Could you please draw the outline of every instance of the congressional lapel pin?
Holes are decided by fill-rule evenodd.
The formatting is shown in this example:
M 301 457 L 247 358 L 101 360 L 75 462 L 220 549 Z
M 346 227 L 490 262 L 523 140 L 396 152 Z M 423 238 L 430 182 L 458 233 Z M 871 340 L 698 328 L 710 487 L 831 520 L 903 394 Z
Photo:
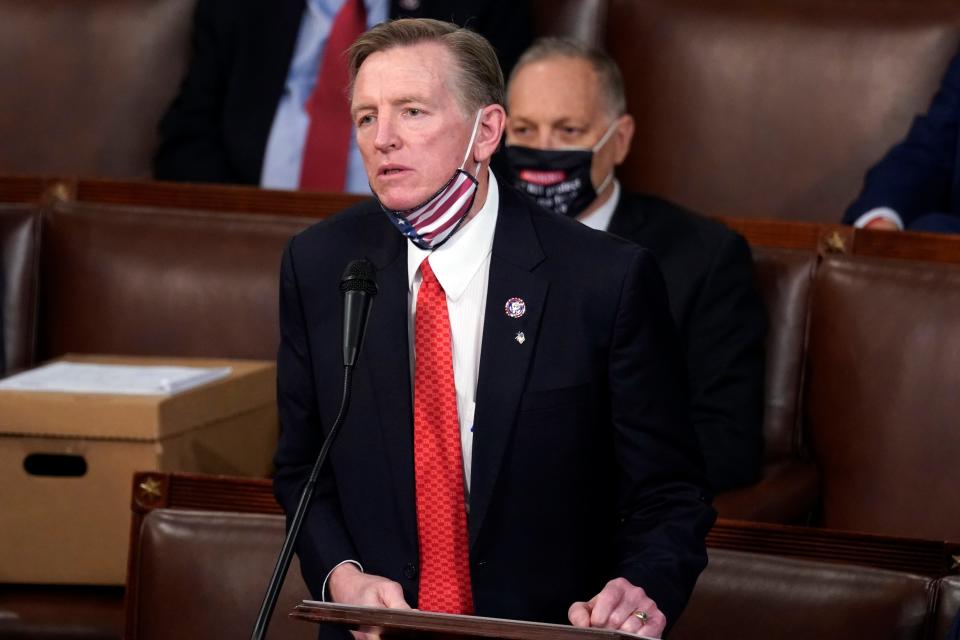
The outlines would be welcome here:
M 505 303 L 505 312 L 508 317 L 513 318 L 520 318 L 526 313 L 526 305 L 523 299 L 518 297 L 512 297 Z
M 520 331 L 515 336 L 515 341 L 522 345 L 525 341 L 526 340 L 524 332 Z

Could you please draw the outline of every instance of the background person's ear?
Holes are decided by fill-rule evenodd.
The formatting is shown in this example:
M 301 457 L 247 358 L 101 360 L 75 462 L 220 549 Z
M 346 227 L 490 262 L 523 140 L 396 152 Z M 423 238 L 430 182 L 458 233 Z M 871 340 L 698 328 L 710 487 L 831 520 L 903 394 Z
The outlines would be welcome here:
M 630 150 L 633 136 L 635 131 L 635 122 L 632 116 L 628 114 L 624 114 L 616 120 L 616 128 L 612 137 L 612 142 L 614 146 L 614 153 L 615 163 L 618 167 L 623 162 Z

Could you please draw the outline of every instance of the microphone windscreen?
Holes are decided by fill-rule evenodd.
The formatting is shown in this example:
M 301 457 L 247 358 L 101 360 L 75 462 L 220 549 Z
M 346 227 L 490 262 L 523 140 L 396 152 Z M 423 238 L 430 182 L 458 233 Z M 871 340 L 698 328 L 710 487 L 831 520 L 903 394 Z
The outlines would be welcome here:
M 363 291 L 372 295 L 377 294 L 377 287 L 375 279 L 375 269 L 372 263 L 366 259 L 358 259 L 350 262 L 346 267 L 343 273 L 340 285 L 340 290 L 343 294 L 349 291 Z

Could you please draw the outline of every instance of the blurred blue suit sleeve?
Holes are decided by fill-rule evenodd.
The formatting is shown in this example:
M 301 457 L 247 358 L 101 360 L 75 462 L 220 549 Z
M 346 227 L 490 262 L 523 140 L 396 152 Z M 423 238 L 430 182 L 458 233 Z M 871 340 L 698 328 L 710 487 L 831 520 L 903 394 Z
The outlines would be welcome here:
M 852 224 L 863 214 L 877 207 L 890 207 L 898 213 L 907 227 L 919 217 L 929 213 L 949 213 L 960 216 L 960 174 L 958 170 L 958 121 L 960 117 L 960 53 L 952 61 L 927 113 L 915 119 L 906 138 L 894 147 L 867 173 L 861 193 L 846 211 L 842 222 Z

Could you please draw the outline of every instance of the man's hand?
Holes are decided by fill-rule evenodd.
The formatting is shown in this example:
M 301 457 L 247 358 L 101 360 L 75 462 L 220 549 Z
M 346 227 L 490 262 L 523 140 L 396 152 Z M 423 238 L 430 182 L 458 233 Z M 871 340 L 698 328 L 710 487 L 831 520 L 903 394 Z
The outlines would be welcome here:
M 866 229 L 875 230 L 883 230 L 898 231 L 901 229 L 893 221 L 888 218 L 882 216 L 873 219 L 863 227 Z
M 384 577 L 362 573 L 354 564 L 346 563 L 337 567 L 330 575 L 328 585 L 329 592 L 333 602 L 345 604 L 388 608 L 411 609 L 404 599 L 401 585 Z
M 587 602 L 576 602 L 568 609 L 568 618 L 574 626 L 612 629 L 659 639 L 666 626 L 666 619 L 653 600 L 649 598 L 641 587 L 634 586 L 624 578 L 616 578 L 608 583 L 599 594 Z M 645 614 L 646 620 L 642 619 L 641 613 Z
M 339 566 L 330 574 L 328 588 L 332 600 L 337 603 L 388 608 L 411 609 L 404 597 L 401 585 L 381 576 L 365 574 L 352 564 L 348 563 Z M 380 637 L 377 629 L 362 628 L 359 632 L 350 632 L 358 640 L 376 640 Z

